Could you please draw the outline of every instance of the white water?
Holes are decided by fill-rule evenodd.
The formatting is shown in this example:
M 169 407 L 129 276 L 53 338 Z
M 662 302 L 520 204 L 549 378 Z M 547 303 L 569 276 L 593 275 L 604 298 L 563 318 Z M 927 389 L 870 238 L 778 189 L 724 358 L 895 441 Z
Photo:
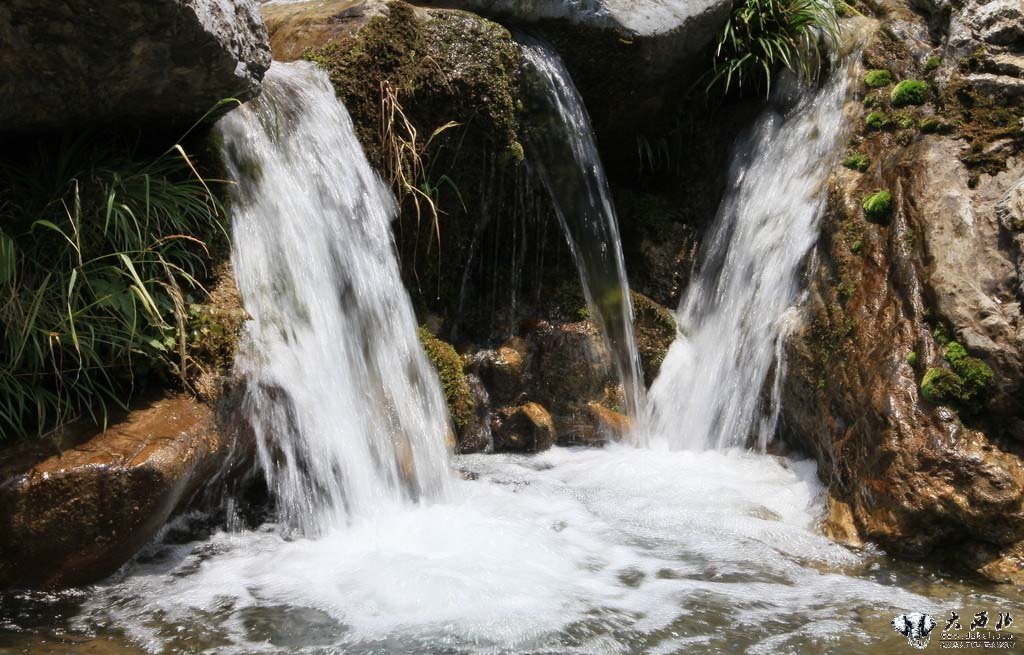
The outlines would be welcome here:
M 562 60 L 549 45 L 523 37 L 520 44 L 532 87 L 530 97 L 535 105 L 530 112 L 532 124 L 527 131 L 527 162 L 535 168 L 551 196 L 578 269 L 585 298 L 592 318 L 600 328 L 623 388 L 625 410 L 630 417 L 637 417 L 643 402 L 642 377 L 632 323 L 632 307 L 616 215 L 586 109 Z
M 269 478 L 282 522 L 307 534 L 317 534 L 404 498 L 442 498 L 449 483 L 446 408 L 436 377 L 417 340 L 415 318 L 399 275 L 390 226 L 396 207 L 389 190 L 370 167 L 355 136 L 350 119 L 325 75 L 310 64 L 274 64 L 269 71 L 260 98 L 228 114 L 220 123 L 230 177 L 237 182 L 232 195 L 234 271 L 245 307 L 251 316 L 235 369 L 249 382 L 244 407 L 257 432 L 260 461 Z
M 818 222 L 826 197 L 824 183 L 836 161 L 845 119 L 843 110 L 850 76 L 841 67 L 817 93 L 800 93 L 794 105 L 786 94 L 798 93 L 791 79 L 780 86 L 772 105 L 792 105 L 783 111 L 768 109 L 737 148 L 730 174 L 731 182 L 713 224 L 702 246 L 703 252 L 697 274 L 682 299 L 676 315 L 681 334 L 673 344 L 648 395 L 644 430 L 668 437 L 675 448 L 700 449 L 745 446 L 753 436 L 762 450 L 775 431 L 778 410 L 778 386 L 785 369 L 780 354 L 787 318 L 799 292 L 799 269 L 818 234 Z

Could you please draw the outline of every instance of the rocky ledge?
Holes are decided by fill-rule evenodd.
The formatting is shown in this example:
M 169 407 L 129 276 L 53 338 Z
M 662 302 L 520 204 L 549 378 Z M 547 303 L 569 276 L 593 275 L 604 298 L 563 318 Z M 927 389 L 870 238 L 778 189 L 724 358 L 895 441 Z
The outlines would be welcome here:
M 122 421 L 98 434 L 67 435 L 56 440 L 28 441 L 6 448 L 0 470 L 0 588 L 57 588 L 91 583 L 111 574 L 147 543 L 174 512 L 192 500 L 232 459 L 236 442 L 218 429 L 213 412 L 205 405 L 184 397 L 170 397 L 133 411 Z

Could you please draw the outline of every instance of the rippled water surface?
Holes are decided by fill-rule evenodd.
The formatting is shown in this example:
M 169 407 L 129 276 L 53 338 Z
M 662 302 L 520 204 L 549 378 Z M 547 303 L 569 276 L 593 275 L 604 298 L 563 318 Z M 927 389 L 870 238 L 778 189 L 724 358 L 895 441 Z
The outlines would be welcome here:
M 464 475 L 448 503 L 392 506 L 318 539 L 284 540 L 270 525 L 259 531 L 202 535 L 192 542 L 173 531 L 115 578 L 89 589 L 57 596 L 5 599 L 0 628 L 0 652 L 65 653 L 375 653 L 905 653 L 910 646 L 888 623 L 900 611 L 922 611 L 944 616 L 950 608 L 1024 611 L 1021 599 L 1005 589 L 993 595 L 941 577 L 928 566 L 896 567 L 877 553 L 855 552 L 830 542 L 815 531 L 823 501 L 812 463 L 737 452 L 673 452 L 653 449 L 555 450 L 536 456 L 479 455 L 456 460 Z

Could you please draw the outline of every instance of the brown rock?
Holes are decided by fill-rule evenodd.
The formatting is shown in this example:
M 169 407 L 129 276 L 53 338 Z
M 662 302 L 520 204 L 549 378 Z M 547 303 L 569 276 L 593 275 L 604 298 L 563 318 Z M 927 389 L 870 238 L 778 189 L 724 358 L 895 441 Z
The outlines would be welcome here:
M 664 359 L 677 334 L 675 318 L 669 310 L 646 296 L 635 291 L 631 293 L 634 313 L 634 327 L 635 337 L 641 361 L 645 384 L 649 386 L 657 376 Z
M 822 528 L 827 537 L 841 544 L 852 547 L 862 547 L 864 543 L 855 524 L 853 513 L 848 504 L 829 495 L 827 502 L 827 513 Z
M 528 344 L 521 337 L 512 337 L 496 350 L 480 353 L 475 359 L 475 367 L 493 402 L 499 405 L 513 402 L 524 390 L 524 377 L 528 352 Z
M 57 588 L 94 582 L 112 573 L 150 540 L 175 509 L 189 501 L 203 484 L 221 468 L 235 444 L 216 428 L 212 410 L 189 398 L 176 397 L 160 400 L 130 413 L 125 420 L 94 436 L 71 437 L 57 444 L 51 441 L 28 442 L 5 449 L 0 467 L 0 588 Z
M 555 431 L 551 416 L 544 407 L 534 402 L 528 402 L 518 407 L 501 410 L 492 418 L 492 431 L 495 452 L 539 452 L 549 448 L 555 443 Z

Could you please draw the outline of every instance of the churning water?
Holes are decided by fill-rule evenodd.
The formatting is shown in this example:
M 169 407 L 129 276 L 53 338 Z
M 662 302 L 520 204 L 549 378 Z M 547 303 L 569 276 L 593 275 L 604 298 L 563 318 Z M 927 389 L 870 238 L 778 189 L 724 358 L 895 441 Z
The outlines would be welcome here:
M 681 301 L 676 317 L 682 333 L 672 346 L 649 393 L 645 427 L 650 433 L 667 436 L 674 447 L 696 449 L 742 446 L 755 436 L 762 449 L 775 430 L 778 408 L 778 389 L 783 371 L 781 348 L 787 319 L 799 292 L 799 268 L 818 235 L 818 221 L 825 199 L 824 183 L 836 160 L 842 132 L 849 74 L 839 69 L 820 91 L 800 93 L 793 78 L 777 87 L 772 108 L 765 112 L 736 150 L 730 174 L 731 181 L 716 218 L 702 246 L 703 253 L 696 276 Z
M 549 45 L 523 36 L 520 40 L 527 74 L 529 127 L 526 131 L 527 161 L 535 169 L 550 194 L 577 267 L 591 318 L 599 326 L 622 384 L 626 413 L 633 418 L 637 416 L 643 401 L 642 379 L 632 323 L 632 306 L 626 274 L 617 219 L 587 112 L 571 78 L 560 57 Z
M 220 122 L 229 172 L 236 185 L 232 194 L 234 274 L 250 317 L 236 369 L 248 381 L 244 409 L 258 436 L 259 457 L 275 496 L 282 522 L 310 536 L 404 498 L 443 498 L 450 476 L 446 449 L 447 413 L 439 384 L 417 338 L 415 318 L 399 274 L 390 227 L 397 208 L 389 190 L 370 167 L 357 140 L 350 120 L 325 74 L 306 63 L 272 65 L 260 98 L 230 113 Z
M 188 530 L 188 516 L 116 576 L 91 588 L 59 594 L 0 597 L 0 653 L 399 655 L 807 654 L 858 655 L 908 652 L 909 646 L 888 624 L 899 611 L 941 612 L 964 605 L 1020 611 L 1021 603 L 972 592 L 924 569 L 899 569 L 871 551 L 855 552 L 834 544 L 816 531 L 823 503 L 813 464 L 749 452 L 678 449 L 678 430 L 668 425 L 649 448 L 557 449 L 535 456 L 478 455 L 448 460 L 444 449 L 445 415 L 437 385 L 416 343 L 413 317 L 399 280 L 388 229 L 393 200 L 369 168 L 326 78 L 307 65 L 272 66 L 261 99 L 229 115 L 222 125 L 232 174 L 239 183 L 234 203 L 236 272 L 253 320 L 240 364 L 252 380 L 248 407 L 260 433 L 261 456 L 281 509 L 278 522 L 242 532 Z M 813 232 L 815 192 L 821 178 L 806 150 L 827 154 L 844 83 L 835 82 L 785 116 L 770 115 L 759 127 L 714 237 L 722 262 L 711 256 L 683 309 L 692 341 L 716 324 L 746 357 L 764 357 L 779 329 L 736 328 L 735 323 L 778 322 L 794 292 L 792 273 Z M 667 384 L 679 385 L 688 404 L 697 396 L 678 358 L 706 361 L 686 340 L 676 346 L 657 399 L 663 413 Z M 740 404 L 748 397 L 709 382 L 745 382 L 705 376 L 704 385 Z M 757 311 L 745 322 L 729 306 L 733 292 Z M 704 365 L 716 375 L 738 375 L 735 368 L 712 358 Z M 689 306 L 696 293 L 714 307 L 705 316 Z M 772 297 L 770 301 L 729 280 L 737 275 Z M 724 434 L 706 418 L 700 434 Z M 782 180 L 773 169 L 785 169 L 799 181 Z M 778 211 L 760 211 L 753 194 Z M 780 226 L 782 209 L 795 211 Z M 790 202 L 774 197 L 788 188 Z M 768 375 L 760 364 L 750 374 Z

